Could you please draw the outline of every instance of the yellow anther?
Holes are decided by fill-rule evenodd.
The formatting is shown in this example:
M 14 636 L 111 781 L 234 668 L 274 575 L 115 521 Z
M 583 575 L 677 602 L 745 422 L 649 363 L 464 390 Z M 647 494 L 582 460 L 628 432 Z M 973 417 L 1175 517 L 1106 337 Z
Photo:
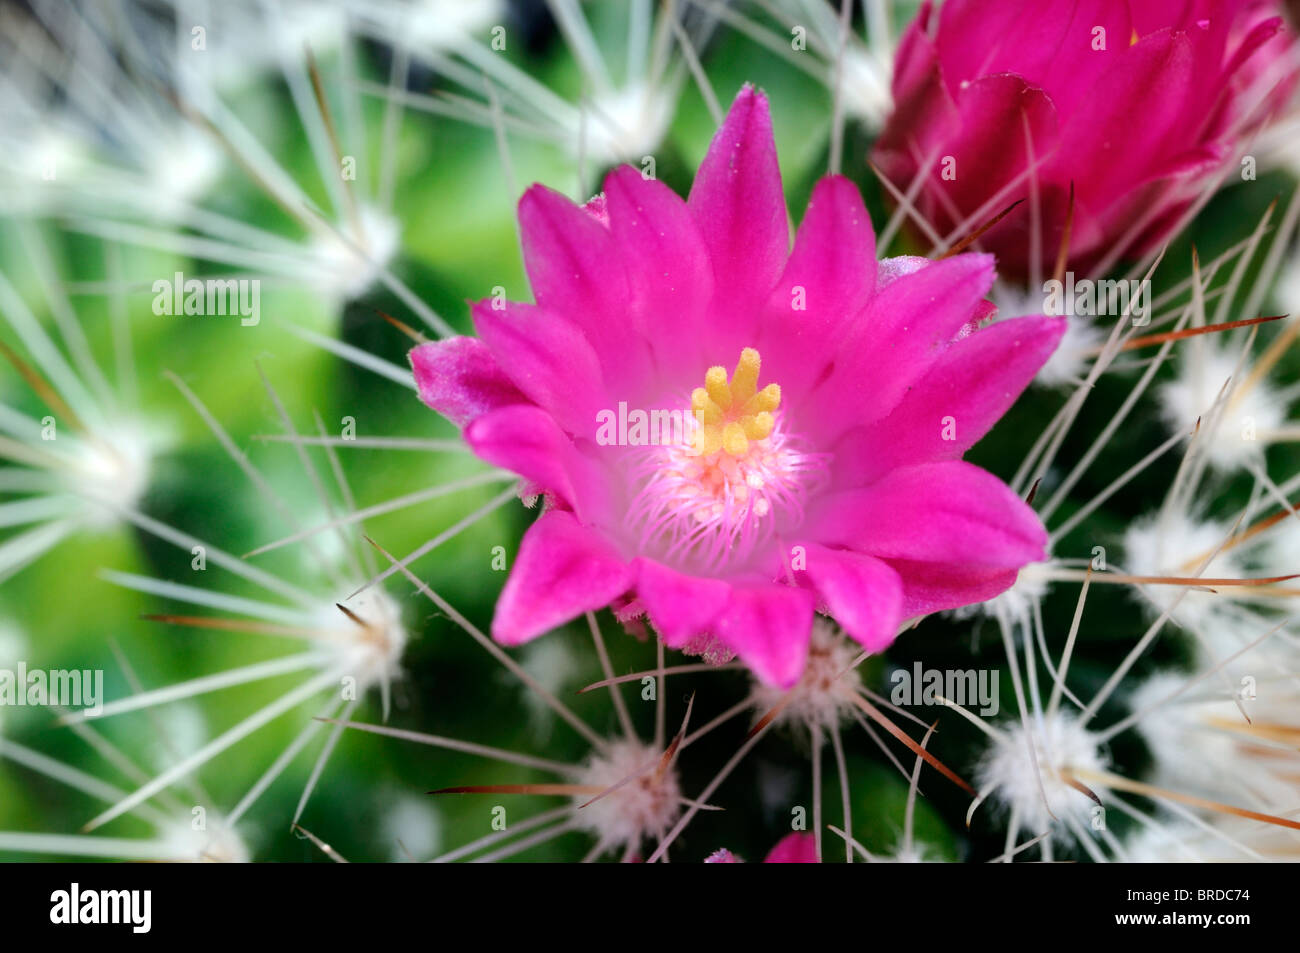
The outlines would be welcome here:
M 730 409 L 732 402 L 732 393 L 728 385 L 725 367 L 718 365 L 709 368 L 705 376 L 705 387 L 708 395 L 719 408 L 724 411 Z
M 741 419 L 745 434 L 750 440 L 761 440 L 770 435 L 774 427 L 775 419 L 771 413 L 764 411 L 752 416 L 748 416 Z
M 779 384 L 772 383 L 767 385 L 760 391 L 746 401 L 741 410 L 741 414 L 748 415 L 774 411 L 780 406 L 781 392 Z
M 715 425 L 701 427 L 695 434 L 695 451 L 702 456 L 710 456 L 715 454 L 723 448 L 723 427 Z
M 762 440 L 771 435 L 775 424 L 774 413 L 781 403 L 781 388 L 774 382 L 758 390 L 757 383 L 761 367 L 760 354 L 755 348 L 744 348 L 729 382 L 724 366 L 714 365 L 706 371 L 704 387 L 696 388 L 691 395 L 692 412 L 699 426 L 694 443 L 696 452 L 702 455 L 717 454 L 721 449 L 729 458 L 739 458 L 748 454 L 750 441 Z
M 692 412 L 697 422 L 702 425 L 719 424 L 723 421 L 723 411 L 711 398 L 705 388 L 699 387 L 692 392 L 691 399 Z
M 759 353 L 756 349 L 747 347 L 743 349 L 731 381 L 730 391 L 734 402 L 738 405 L 742 405 L 755 395 L 761 362 Z
M 748 451 L 748 441 L 744 428 L 741 423 L 733 421 L 725 425 L 722 434 L 723 447 L 729 456 L 738 457 L 742 456 Z

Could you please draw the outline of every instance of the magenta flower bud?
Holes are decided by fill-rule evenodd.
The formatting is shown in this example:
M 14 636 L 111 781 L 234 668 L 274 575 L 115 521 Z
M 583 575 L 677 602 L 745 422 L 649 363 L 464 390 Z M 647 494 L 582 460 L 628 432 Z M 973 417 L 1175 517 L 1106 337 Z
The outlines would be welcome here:
M 1238 165 L 1253 134 L 1280 110 L 1294 86 L 1296 72 L 1290 34 L 1274 3 L 1256 0 L 947 0 L 938 11 L 926 2 L 901 40 L 893 81 L 895 108 L 875 148 L 874 161 L 903 194 L 921 176 L 915 207 L 943 237 L 960 238 L 988 222 L 1017 200 L 1025 200 L 982 238 L 982 246 L 996 255 L 1003 270 L 1025 274 L 1049 272 L 1061 246 L 1073 185 L 1074 215 L 1069 238 L 1070 265 L 1087 270 L 1146 252 L 1170 235 L 1193 205 Z

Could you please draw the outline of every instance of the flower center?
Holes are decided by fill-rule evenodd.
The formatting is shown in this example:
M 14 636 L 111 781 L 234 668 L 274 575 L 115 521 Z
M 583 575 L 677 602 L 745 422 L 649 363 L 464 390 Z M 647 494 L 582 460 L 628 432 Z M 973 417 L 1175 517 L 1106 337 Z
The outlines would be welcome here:
M 690 442 L 651 446 L 636 458 L 633 474 L 639 488 L 629 509 L 628 522 L 640 536 L 640 547 L 675 561 L 694 562 L 708 568 L 749 553 L 757 542 L 770 537 L 777 515 L 801 519 L 808 472 L 824 468 L 821 456 L 801 452 L 782 426 L 781 389 L 775 382 L 758 389 L 761 360 L 757 350 L 745 347 L 730 378 L 722 365 L 708 368 L 703 384 L 690 394 L 690 410 L 695 426 Z
M 750 442 L 760 442 L 771 436 L 775 423 L 774 413 L 780 405 L 781 394 L 779 385 L 773 383 L 758 391 L 757 383 L 761 362 L 759 351 L 746 347 L 729 382 L 724 366 L 719 365 L 709 368 L 705 376 L 705 386 L 696 388 L 691 395 L 692 413 L 699 426 L 694 443 L 694 451 L 702 458 L 714 459 L 721 450 L 730 458 L 742 460 L 749 456 Z

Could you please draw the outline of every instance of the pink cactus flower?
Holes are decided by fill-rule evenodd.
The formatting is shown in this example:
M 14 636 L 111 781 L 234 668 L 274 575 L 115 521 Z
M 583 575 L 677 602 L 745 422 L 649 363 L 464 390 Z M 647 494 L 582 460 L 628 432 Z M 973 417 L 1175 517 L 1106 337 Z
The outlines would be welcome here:
M 816 838 L 810 834 L 796 832 L 785 836 L 766 856 L 763 863 L 819 863 L 816 853 Z M 722 848 L 705 858 L 705 863 L 742 863 L 743 861 L 728 849 Z
M 1042 558 L 1046 535 L 1035 514 L 996 477 L 959 459 L 1000 418 L 1055 347 L 1063 328 L 1057 319 L 1030 316 L 979 327 L 995 271 L 988 255 L 876 261 L 872 226 L 855 186 L 839 176 L 818 182 L 792 249 L 767 100 L 748 86 L 738 96 L 699 170 L 688 200 L 629 166 L 609 173 L 601 200 L 582 208 L 541 185 L 528 189 L 519 206 L 524 259 L 537 304 L 480 302 L 471 309 L 478 336 L 423 344 L 410 353 L 421 398 L 456 423 L 476 455 L 523 477 L 525 495 L 543 495 L 545 511 L 526 533 L 496 609 L 492 635 L 504 645 L 519 645 L 591 610 L 613 605 L 623 618 L 646 616 L 666 645 L 716 657 L 737 655 L 769 684 L 792 686 L 804 667 L 815 610 L 823 609 L 868 650 L 884 649 L 907 618 L 990 598 L 1011 586 L 1021 565 Z M 654 421 L 683 420 L 682 435 L 654 441 Z
M 1167 237 L 1190 207 L 1238 161 L 1249 137 L 1282 106 L 1296 79 L 1290 37 L 1273 1 L 1254 0 L 946 0 L 937 12 L 927 0 L 901 41 L 893 79 L 895 107 L 873 155 L 885 176 L 903 191 L 923 173 L 917 208 L 941 233 L 983 224 L 1017 200 L 1030 198 L 981 238 L 1005 270 L 1029 274 L 1055 260 L 1061 243 L 1073 184 L 1076 205 L 1070 237 L 1071 263 L 1080 268 L 1105 267 L 1122 255 L 1141 254 Z M 1035 240 L 1035 210 L 1042 221 Z

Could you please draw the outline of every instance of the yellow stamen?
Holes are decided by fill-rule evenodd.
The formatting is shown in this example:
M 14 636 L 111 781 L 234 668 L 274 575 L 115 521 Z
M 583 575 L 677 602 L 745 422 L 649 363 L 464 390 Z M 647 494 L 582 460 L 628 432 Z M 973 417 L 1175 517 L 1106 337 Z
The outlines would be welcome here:
M 725 368 L 721 366 L 712 366 L 707 372 L 705 378 L 705 387 L 708 395 L 716 405 L 724 411 L 730 409 L 732 401 L 732 394 L 727 382 L 727 376 Z
M 763 439 L 770 435 L 774 426 L 775 418 L 770 412 L 762 412 L 750 417 L 743 418 L 743 426 L 745 435 L 750 439 L 757 440 Z
M 780 386 L 774 383 L 768 385 L 744 403 L 741 413 L 747 415 L 774 411 L 779 407 L 781 396 Z
M 702 456 L 709 456 L 718 452 L 723 446 L 722 428 L 718 425 L 703 426 L 697 431 L 695 439 L 695 449 Z
M 763 440 L 771 434 L 775 424 L 774 412 L 780 407 L 781 390 L 778 384 L 769 384 L 760 390 L 756 387 L 762 363 L 758 351 L 752 348 L 744 348 L 729 382 L 724 366 L 716 365 L 709 368 L 705 376 L 705 386 L 695 389 L 691 396 L 692 413 L 700 426 L 695 438 L 695 451 L 702 455 L 712 455 L 723 449 L 731 457 L 741 457 L 748 453 L 750 442 Z
M 733 400 L 737 404 L 742 405 L 755 395 L 760 367 L 760 357 L 758 351 L 752 348 L 744 348 L 742 352 L 731 380 L 731 392 Z
M 701 424 L 720 424 L 723 419 L 723 411 L 709 396 L 705 388 L 701 387 L 695 389 L 692 394 L 692 411 L 697 421 Z
M 726 424 L 723 430 L 723 447 L 730 456 L 737 457 L 743 456 L 748 451 L 748 442 L 744 428 L 739 422 L 733 421 Z

